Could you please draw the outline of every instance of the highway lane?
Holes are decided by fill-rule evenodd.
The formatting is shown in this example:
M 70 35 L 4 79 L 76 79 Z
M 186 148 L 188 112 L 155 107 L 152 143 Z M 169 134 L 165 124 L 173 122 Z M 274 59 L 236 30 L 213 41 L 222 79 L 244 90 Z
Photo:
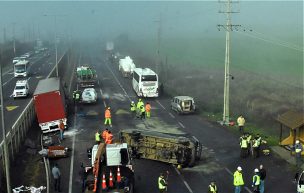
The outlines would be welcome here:
M 31 63 L 29 67 L 29 71 L 30 75 L 26 78 L 29 80 L 30 93 L 29 97 L 25 98 L 18 98 L 14 100 L 12 96 L 13 91 L 17 80 L 20 80 L 18 79 L 13 77 L 13 74 L 8 73 L 5 75 L 8 80 L 4 86 L 3 84 L 3 91 L 5 115 L 5 119 L 6 129 L 11 128 L 11 127 L 17 119 L 30 100 L 39 80 L 46 77 L 54 66 L 53 59 L 54 61 L 54 56 L 48 57 L 43 57 L 43 55 L 40 55 L 35 58 L 32 58 L 30 61 Z M 18 107 L 13 110 L 10 111 L 5 108 L 8 107 Z M 0 138 L 2 141 L 2 134 L 0 134 Z
M 186 168 L 181 171 L 184 177 L 190 185 L 191 189 L 195 192 L 200 192 L 201 190 L 206 188 L 211 180 L 216 180 L 220 189 L 225 190 L 233 191 L 232 181 L 233 179 L 231 173 L 233 173 L 238 165 L 241 165 L 244 169 L 244 176 L 246 183 L 246 191 L 251 192 L 250 187 L 254 168 L 258 167 L 260 164 L 264 164 L 269 173 L 268 179 L 266 182 L 267 191 L 272 192 L 278 192 L 283 191 L 288 192 L 295 191 L 295 186 L 291 181 L 294 175 L 294 171 L 290 167 L 284 160 L 279 159 L 272 155 L 268 157 L 263 157 L 256 159 L 249 158 L 245 160 L 239 158 L 239 142 L 238 137 L 231 133 L 221 126 L 216 124 L 212 124 L 196 115 L 183 116 L 179 116 L 170 111 L 170 98 L 161 98 L 154 101 L 152 99 L 152 106 L 156 107 L 154 111 L 157 115 L 170 124 L 174 124 L 172 122 L 173 119 L 177 125 L 178 124 L 181 130 L 188 132 L 197 137 L 201 141 L 204 146 L 203 158 L 198 165 L 192 168 Z M 131 85 L 131 81 L 123 78 L 117 70 L 118 66 L 111 66 L 112 71 L 115 75 L 124 89 L 132 96 L 134 95 Z M 274 185 L 278 181 L 283 181 L 280 186 Z

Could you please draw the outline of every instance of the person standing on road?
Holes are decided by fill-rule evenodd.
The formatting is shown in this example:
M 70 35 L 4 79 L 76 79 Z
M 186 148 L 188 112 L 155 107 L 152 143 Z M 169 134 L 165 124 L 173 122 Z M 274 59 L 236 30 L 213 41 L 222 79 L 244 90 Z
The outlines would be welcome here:
M 112 144 L 113 140 L 113 135 L 111 131 L 108 131 L 108 134 L 107 134 L 105 143 L 108 144 Z
M 104 141 L 105 142 L 107 138 L 108 133 L 109 131 L 107 127 L 102 133 L 102 137 Z
M 145 107 L 146 115 L 147 118 L 150 118 L 151 114 L 151 106 L 149 102 L 147 102 Z
M 58 166 L 57 162 L 52 169 L 52 173 L 54 181 L 54 190 L 57 191 L 58 189 L 58 192 L 61 192 L 60 187 L 60 181 L 61 175 L 60 171 L 58 167 Z
M 100 138 L 100 134 L 98 130 L 97 130 L 95 134 L 95 142 L 98 144 L 100 144 L 101 140 Z
M 211 181 L 210 185 L 208 187 L 208 193 L 218 193 L 217 187 L 215 183 L 215 181 Z
M 130 105 L 130 110 L 132 114 L 136 114 L 136 106 L 133 100 Z
M 60 140 L 63 140 L 64 138 L 64 132 L 65 126 L 63 122 L 63 120 L 60 120 L 59 126 L 60 132 Z
M 242 158 L 246 158 L 248 155 L 248 143 L 247 138 L 244 134 L 242 137 L 241 135 L 240 142 L 240 149 L 241 147 L 240 156 Z
M 303 147 L 299 140 L 296 140 L 296 144 L 294 145 L 295 157 L 297 167 L 300 168 L 302 164 L 302 154 L 301 156 L 303 149 Z
M 253 180 L 252 185 L 254 193 L 259 193 L 260 180 L 259 171 L 257 168 L 254 170 Z
M 260 193 L 264 193 L 265 185 L 266 171 L 263 166 L 262 163 L 259 168 L 260 183 L 260 187 L 259 189 Z
M 245 120 L 243 116 L 242 115 L 238 117 L 237 121 L 239 128 L 239 130 L 242 134 L 244 131 Z
M 161 173 L 158 179 L 158 188 L 160 193 L 166 193 L 167 187 L 167 183 L 164 177 L 164 175 L 165 174 Z
M 235 170 L 233 177 L 234 175 L 234 181 L 235 193 L 239 193 L 241 192 L 241 188 L 244 184 L 242 173 L 242 168 L 239 166 L 238 165 L 236 172 Z
M 104 125 L 105 125 L 109 124 L 110 126 L 111 127 L 112 127 L 111 114 L 110 107 L 106 107 L 108 108 L 105 110 L 105 118 Z
M 143 104 L 140 108 L 140 117 L 141 119 L 145 119 L 145 115 L 146 113 L 144 105 Z

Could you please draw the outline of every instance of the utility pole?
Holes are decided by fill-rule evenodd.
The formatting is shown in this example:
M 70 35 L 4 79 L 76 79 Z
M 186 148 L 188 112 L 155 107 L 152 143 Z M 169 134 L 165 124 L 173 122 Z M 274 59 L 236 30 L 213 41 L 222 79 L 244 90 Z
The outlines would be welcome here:
M 240 13 L 232 11 L 232 3 L 236 3 L 234 2 L 236 1 L 232 2 L 231 0 L 223 1 L 219 0 L 219 3 L 223 3 L 226 7 L 225 11 L 219 11 L 219 13 L 222 13 L 226 14 L 226 24 L 224 25 L 218 25 L 218 27 L 219 31 L 222 27 L 226 32 L 226 39 L 225 58 L 225 63 L 224 82 L 224 98 L 223 113 L 223 117 L 222 124 L 225 125 L 229 125 L 230 120 L 229 107 L 229 98 L 230 92 L 229 94 L 230 84 L 230 76 L 233 80 L 233 76 L 230 73 L 230 32 L 234 30 L 232 29 L 238 29 L 236 28 L 241 26 L 239 25 L 233 25 L 231 21 L 231 13 Z
M 160 53 L 160 49 L 161 39 L 162 23 L 162 16 L 160 13 L 159 20 L 154 21 L 157 23 L 158 23 L 157 34 L 157 59 L 155 67 L 157 75 L 158 73 L 159 75 L 160 67 L 161 60 Z
M 3 141 L 4 157 L 5 173 L 6 177 L 6 181 L 7 193 L 11 193 L 11 189 L 10 174 L 9 167 L 10 169 L 10 164 L 9 160 L 8 149 L 6 139 L 5 121 L 4 116 L 4 106 L 3 93 L 2 76 L 2 66 L 0 63 L 0 93 L 1 107 L 1 111 L 2 131 Z M 1 62 L 2 53 L 2 49 L 0 52 L 0 60 Z
M 15 38 L 15 24 L 17 23 L 13 23 L 13 47 L 14 53 L 14 57 L 16 57 L 16 51 Z

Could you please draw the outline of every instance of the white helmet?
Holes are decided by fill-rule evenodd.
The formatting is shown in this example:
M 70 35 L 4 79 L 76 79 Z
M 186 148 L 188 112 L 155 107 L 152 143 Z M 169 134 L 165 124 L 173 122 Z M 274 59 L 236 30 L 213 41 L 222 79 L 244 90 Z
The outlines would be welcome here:
M 296 140 L 296 144 L 299 144 L 301 142 L 298 140 Z
M 256 173 L 260 172 L 259 171 L 257 168 L 253 171 Z
M 134 101 L 131 101 L 131 103 L 134 103 Z
M 238 171 L 242 171 L 242 169 L 239 165 L 237 168 Z

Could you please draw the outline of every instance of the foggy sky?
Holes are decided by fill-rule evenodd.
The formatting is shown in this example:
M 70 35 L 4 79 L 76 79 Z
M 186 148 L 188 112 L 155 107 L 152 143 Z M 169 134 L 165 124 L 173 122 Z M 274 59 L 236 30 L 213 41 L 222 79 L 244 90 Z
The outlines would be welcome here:
M 22 1 L 16 2 L 6 2 L 0 1 L 0 41 L 3 41 L 3 29 L 6 28 L 7 39 L 12 39 L 13 35 L 13 28 L 15 28 L 15 37 L 21 40 L 25 40 L 30 38 L 35 39 L 39 37 L 43 39 L 54 37 L 55 31 L 55 14 L 56 16 L 56 31 L 59 37 L 66 38 L 66 37 L 96 39 L 111 39 L 123 33 L 128 34 L 130 38 L 155 38 L 158 30 L 160 17 L 161 19 L 161 32 L 162 38 L 175 37 L 203 37 L 213 36 L 218 37 L 224 34 L 218 33 L 217 24 L 225 24 L 225 15 L 217 12 L 224 11 L 224 6 L 222 6 L 216 1 L 169 1 L 165 2 L 147 1 L 121 1 L 115 2 L 103 1 L 77 2 L 67 1 L 63 2 L 47 1 L 36 1 L 28 2 Z M 303 44 L 302 33 L 303 35 L 303 1 L 288 2 L 280 1 L 242 1 L 238 4 L 234 4 L 234 10 L 241 12 L 232 16 L 233 24 L 239 24 L 243 26 L 247 29 L 253 29 L 268 35 L 280 38 L 282 37 L 291 36 L 296 39 L 298 45 Z

